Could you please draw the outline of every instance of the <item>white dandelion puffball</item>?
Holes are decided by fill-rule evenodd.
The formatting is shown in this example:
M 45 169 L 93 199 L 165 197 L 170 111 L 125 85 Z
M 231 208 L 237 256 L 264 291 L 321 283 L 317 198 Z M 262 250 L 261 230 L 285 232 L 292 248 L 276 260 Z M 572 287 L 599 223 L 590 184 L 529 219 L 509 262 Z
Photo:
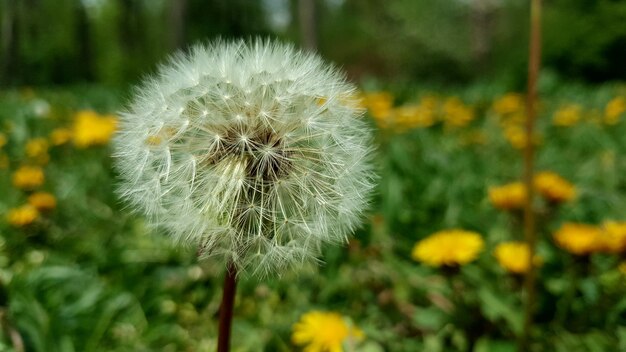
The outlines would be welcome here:
M 152 77 L 139 86 L 127 112 L 121 114 L 120 128 L 115 140 L 116 165 L 121 178 L 119 191 L 132 207 L 147 215 L 151 223 L 166 228 L 178 242 L 199 246 L 202 256 L 217 256 L 234 265 L 241 272 L 263 277 L 317 258 L 322 244 L 344 242 L 360 222 L 373 186 L 370 132 L 355 99 L 355 90 L 338 70 L 324 62 L 316 55 L 300 51 L 291 46 L 269 41 L 218 42 L 194 47 L 189 53 L 175 55 Z

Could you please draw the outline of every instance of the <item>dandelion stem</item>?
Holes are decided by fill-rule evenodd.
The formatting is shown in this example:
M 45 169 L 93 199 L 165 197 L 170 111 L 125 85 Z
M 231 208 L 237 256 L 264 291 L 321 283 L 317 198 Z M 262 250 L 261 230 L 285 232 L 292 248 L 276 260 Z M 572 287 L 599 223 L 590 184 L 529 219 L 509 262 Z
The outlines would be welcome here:
M 230 349 L 230 339 L 234 304 L 236 288 L 236 268 L 232 262 L 229 262 L 226 272 L 224 281 L 222 301 L 220 306 L 219 329 L 217 352 L 228 352 Z
M 533 207 L 534 189 L 533 185 L 534 161 L 534 131 L 536 114 L 537 84 L 539 73 L 541 50 L 541 0 L 532 0 L 531 4 L 530 25 L 529 61 L 528 68 L 528 88 L 526 105 L 527 111 L 526 126 L 526 140 L 524 152 L 524 178 L 527 194 L 524 210 L 524 236 L 529 248 L 529 258 L 534 258 L 537 239 L 535 224 L 535 213 Z M 526 295 L 523 330 L 519 342 L 519 351 L 528 351 L 530 346 L 530 337 L 534 311 L 536 291 L 535 292 L 536 270 L 533 260 L 526 274 L 524 285 Z

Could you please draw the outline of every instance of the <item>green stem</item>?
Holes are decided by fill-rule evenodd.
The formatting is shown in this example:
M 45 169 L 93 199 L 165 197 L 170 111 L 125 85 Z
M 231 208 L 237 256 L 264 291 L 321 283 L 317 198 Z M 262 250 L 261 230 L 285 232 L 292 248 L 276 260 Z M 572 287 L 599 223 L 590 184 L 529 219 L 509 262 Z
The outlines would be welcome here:
M 541 50 L 541 0 L 531 0 L 530 37 L 529 49 L 528 82 L 526 107 L 527 111 L 526 126 L 526 143 L 524 151 L 524 181 L 527 191 L 527 197 L 524 209 L 524 231 L 525 239 L 528 245 L 530 258 L 534 258 L 537 239 L 535 224 L 535 213 L 533 207 L 534 189 L 533 185 L 535 148 L 533 140 L 536 116 L 537 84 L 539 73 Z M 530 338 L 536 299 L 535 283 L 536 279 L 536 269 L 531 259 L 531 264 L 525 278 L 525 291 L 526 295 L 523 331 L 518 346 L 520 351 L 528 351 L 531 343 Z

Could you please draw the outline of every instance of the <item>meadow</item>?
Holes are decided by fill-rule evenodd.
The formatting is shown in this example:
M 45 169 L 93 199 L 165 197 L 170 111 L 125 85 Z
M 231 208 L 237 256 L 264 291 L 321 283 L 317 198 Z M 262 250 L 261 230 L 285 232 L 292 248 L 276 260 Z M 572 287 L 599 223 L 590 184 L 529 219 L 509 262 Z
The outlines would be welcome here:
M 523 325 L 522 278 L 532 260 L 538 267 L 537 310 L 532 328 L 532 351 L 626 351 L 626 113 L 626 85 L 587 86 L 546 82 L 541 88 L 537 134 L 527 141 L 524 134 L 524 95 L 478 84 L 460 89 L 364 85 L 360 101 L 375 134 L 378 186 L 365 224 L 345 246 L 324 249 L 324 264 L 272 279 L 239 281 L 233 329 L 232 351 L 456 351 L 499 352 L 514 351 Z M 0 93 L 0 260 L 0 351 L 211 351 L 215 344 L 224 264 L 211 260 L 197 261 L 195 248 L 176 248 L 163 230 L 149 228 L 142 216 L 134 215 L 115 193 L 117 178 L 112 166 L 110 140 L 117 126 L 117 114 L 127 100 L 123 93 L 92 85 L 65 89 L 20 89 Z M 521 209 L 527 193 L 522 184 L 522 147 L 535 142 L 537 153 L 535 185 L 539 240 L 537 256 L 530 259 L 523 244 Z

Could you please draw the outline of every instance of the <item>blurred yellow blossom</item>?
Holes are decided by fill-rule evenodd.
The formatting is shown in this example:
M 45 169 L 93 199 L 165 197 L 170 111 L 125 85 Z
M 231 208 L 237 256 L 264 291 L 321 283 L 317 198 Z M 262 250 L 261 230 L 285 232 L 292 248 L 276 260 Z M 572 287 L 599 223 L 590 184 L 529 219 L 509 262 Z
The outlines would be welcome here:
M 393 97 L 390 93 L 386 92 L 373 92 L 371 93 L 366 93 L 364 97 L 363 102 L 364 106 L 368 109 L 371 115 L 375 118 L 377 122 L 384 123 L 386 119 L 390 116 L 392 110 L 393 104 Z
M 521 94 L 515 93 L 507 93 L 507 94 L 498 99 L 494 102 L 492 107 L 495 112 L 500 115 L 505 115 L 523 111 L 524 109 L 524 98 Z
M 38 192 L 33 194 L 28 197 L 28 203 L 40 211 L 46 211 L 54 209 L 56 206 L 56 201 L 55 196 L 51 194 L 46 192 Z
M 576 255 L 588 255 L 595 251 L 598 247 L 598 245 L 602 231 L 600 227 L 581 223 L 564 223 L 553 235 L 556 244 L 560 247 Z
M 526 273 L 530 267 L 530 253 L 528 245 L 524 242 L 511 241 L 498 244 L 494 250 L 494 255 L 501 267 L 512 273 L 519 274 Z M 536 265 L 540 264 L 541 260 L 539 256 L 535 256 L 533 263 Z
M 604 121 L 606 124 L 613 125 L 619 123 L 620 117 L 626 110 L 626 99 L 623 97 L 616 97 L 607 103 L 604 113 Z
M 510 124 L 505 127 L 504 132 L 505 137 L 512 146 L 517 149 L 522 149 L 526 147 L 528 139 L 526 135 L 526 131 L 522 126 L 518 125 Z M 535 145 L 539 145 L 541 141 L 540 135 L 535 134 L 532 139 Z
M 597 250 L 602 252 L 613 253 L 622 253 L 626 251 L 626 222 L 610 221 L 604 221 L 602 225 L 602 233 L 598 240 Z
M 576 104 L 573 104 L 560 107 L 554 114 L 552 122 L 556 126 L 566 127 L 574 125 L 581 120 L 582 111 L 582 107 Z
M 504 210 L 509 210 L 522 209 L 526 200 L 527 194 L 525 185 L 521 182 L 513 182 L 505 185 L 494 187 L 490 187 L 488 191 L 488 195 L 491 202 L 496 208 Z
M 113 115 L 102 115 L 90 110 L 84 110 L 77 113 L 75 117 L 75 121 L 72 133 L 74 144 L 80 148 L 85 148 L 90 146 L 107 144 L 115 131 L 117 126 L 117 117 Z
M 7 215 L 7 222 L 13 226 L 19 227 L 28 225 L 35 221 L 39 215 L 37 210 L 34 206 L 30 205 L 24 205 L 15 209 L 10 209 Z
M 0 148 L 2 148 L 5 144 L 6 146 L 7 140 L 6 136 L 2 133 L 0 133 Z
M 447 98 L 443 105 L 443 121 L 446 126 L 455 127 L 462 127 L 468 125 L 475 117 L 474 110 L 470 107 L 466 105 L 457 97 Z
M 353 346 L 358 342 L 364 338 L 363 332 L 350 324 L 339 314 L 334 312 L 314 311 L 310 311 L 302 316 L 298 322 L 293 326 L 292 341 L 295 345 L 304 346 L 303 352 L 340 352 L 344 351 L 343 346 Z
M 431 127 L 435 122 L 435 116 L 430 110 L 418 105 L 404 105 L 393 110 L 393 122 L 400 130 L 407 129 L 425 127 Z
M 15 187 L 21 189 L 26 189 L 26 190 L 35 188 L 43 184 L 44 180 L 44 173 L 41 167 L 35 166 L 22 166 L 14 172 L 12 180 Z
M 35 138 L 28 141 L 25 146 L 25 153 L 28 158 L 37 163 L 41 165 L 45 164 L 49 161 L 48 148 L 49 147 L 48 142 L 45 138 Z
M 53 146 L 57 146 L 62 145 L 68 142 L 72 139 L 72 132 L 70 129 L 64 128 L 55 128 L 50 134 L 50 138 L 49 136 L 50 141 Z
M 576 190 L 575 186 L 554 172 L 548 171 L 536 173 L 534 180 L 534 186 L 538 193 L 548 200 L 549 202 L 558 203 L 570 201 L 574 199 L 576 195 Z
M 418 242 L 414 247 L 412 251 L 412 257 L 414 260 L 424 262 L 425 264 L 438 267 L 443 265 L 450 266 L 466 264 L 476 259 L 484 246 L 484 242 L 480 234 L 475 232 L 458 229 L 451 229 L 437 232 Z

